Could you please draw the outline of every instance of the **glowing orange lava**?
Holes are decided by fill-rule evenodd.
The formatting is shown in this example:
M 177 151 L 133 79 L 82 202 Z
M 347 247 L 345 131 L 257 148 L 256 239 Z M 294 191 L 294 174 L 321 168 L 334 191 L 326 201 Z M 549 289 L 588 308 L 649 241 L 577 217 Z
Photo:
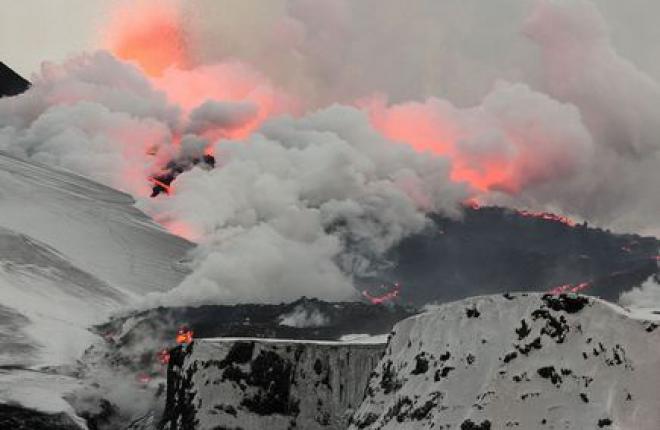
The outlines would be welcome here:
M 515 212 L 524 217 L 535 218 L 542 219 L 543 220 L 561 223 L 570 227 L 575 227 L 576 223 L 568 217 L 555 214 L 547 212 L 540 212 L 525 210 L 518 210 Z

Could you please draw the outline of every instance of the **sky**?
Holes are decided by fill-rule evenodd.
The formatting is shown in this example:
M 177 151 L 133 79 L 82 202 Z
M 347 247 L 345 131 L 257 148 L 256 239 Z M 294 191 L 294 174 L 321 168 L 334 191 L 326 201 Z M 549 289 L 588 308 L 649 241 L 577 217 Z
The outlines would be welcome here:
M 99 43 L 99 29 L 107 17 L 108 11 L 123 0 L 0 0 L 0 60 L 27 77 L 38 70 L 43 60 L 60 61 L 80 51 L 97 47 Z M 657 18 L 660 14 L 660 3 L 656 0 L 595 0 L 610 26 L 615 47 L 642 69 L 654 77 L 660 80 L 660 28 Z M 204 18 L 205 26 L 216 26 L 220 24 L 225 27 L 246 22 L 232 18 L 249 15 L 253 16 L 251 23 L 262 22 L 282 7 L 282 0 L 270 0 L 266 8 L 262 0 L 192 0 L 187 2 L 191 9 L 201 10 L 213 18 Z M 510 8 L 502 7 L 500 12 L 505 15 L 510 13 Z M 498 13 L 497 9 L 488 5 L 489 13 Z M 452 4 L 456 0 L 442 0 L 438 3 Z M 513 3 L 527 4 L 529 0 L 517 0 Z M 429 0 L 417 0 L 409 3 L 425 3 Z M 477 6 L 481 0 L 472 0 Z M 509 0 L 497 3 L 511 3 Z

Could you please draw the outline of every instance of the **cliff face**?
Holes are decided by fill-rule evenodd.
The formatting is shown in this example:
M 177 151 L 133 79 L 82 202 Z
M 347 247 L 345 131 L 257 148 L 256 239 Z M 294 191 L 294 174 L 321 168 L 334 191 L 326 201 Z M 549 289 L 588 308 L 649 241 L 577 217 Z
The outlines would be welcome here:
M 184 353 L 178 348 L 172 353 L 168 375 L 168 394 L 164 427 L 168 429 L 214 429 L 218 428 L 254 430 L 263 429 L 273 430 L 293 428 L 310 430 L 319 429 L 345 429 L 349 418 L 362 401 L 369 376 L 384 352 L 385 344 L 354 344 L 338 342 L 225 339 L 203 339 L 197 341 Z
M 634 319 L 625 310 L 597 299 L 578 296 L 507 295 L 479 297 L 434 308 L 425 313 L 407 319 L 396 325 L 385 355 L 372 374 L 364 401 L 352 419 L 351 429 L 508 429 L 594 429 L 602 428 L 648 430 L 657 429 L 660 418 L 659 376 L 660 360 L 660 330 L 657 322 Z

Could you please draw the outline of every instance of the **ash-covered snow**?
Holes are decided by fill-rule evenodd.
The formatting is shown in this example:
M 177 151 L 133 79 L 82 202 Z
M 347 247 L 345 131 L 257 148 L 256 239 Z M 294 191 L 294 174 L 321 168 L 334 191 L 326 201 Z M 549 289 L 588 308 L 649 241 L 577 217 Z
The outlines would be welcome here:
M 385 355 L 375 369 L 366 392 L 366 398 L 353 418 L 351 429 L 553 429 L 579 429 L 598 428 L 654 430 L 660 421 L 660 400 L 658 396 L 660 356 L 660 330 L 655 322 L 631 317 L 638 314 L 591 297 L 507 294 L 503 296 L 482 296 L 431 308 L 396 325 Z

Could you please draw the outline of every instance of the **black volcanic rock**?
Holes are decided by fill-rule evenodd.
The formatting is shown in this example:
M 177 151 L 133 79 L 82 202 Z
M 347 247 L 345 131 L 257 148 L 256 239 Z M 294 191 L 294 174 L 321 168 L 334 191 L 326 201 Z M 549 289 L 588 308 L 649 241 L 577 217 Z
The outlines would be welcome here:
M 0 61 L 0 97 L 17 95 L 26 91 L 29 87 L 30 83 L 3 63 Z
M 4 404 L 0 404 L 0 429 L 31 430 L 80 430 L 81 428 L 67 415 L 63 413 L 50 414 L 22 407 L 18 405 Z
M 619 234 L 581 224 L 569 225 L 557 219 L 542 219 L 501 207 L 483 207 L 478 209 L 466 208 L 462 220 L 453 220 L 437 215 L 431 216 L 432 223 L 428 229 L 404 240 L 386 256 L 389 268 L 378 274 L 378 279 L 359 279 L 360 284 L 365 287 L 386 281 L 396 281 L 401 283 L 401 300 L 419 305 L 433 301 L 446 302 L 480 294 L 490 294 L 511 291 L 547 291 L 561 285 L 588 282 L 590 286 L 581 292 L 611 300 L 617 300 L 621 292 L 639 285 L 651 276 L 659 273 L 656 259 L 660 249 L 660 241 L 654 238 Z

